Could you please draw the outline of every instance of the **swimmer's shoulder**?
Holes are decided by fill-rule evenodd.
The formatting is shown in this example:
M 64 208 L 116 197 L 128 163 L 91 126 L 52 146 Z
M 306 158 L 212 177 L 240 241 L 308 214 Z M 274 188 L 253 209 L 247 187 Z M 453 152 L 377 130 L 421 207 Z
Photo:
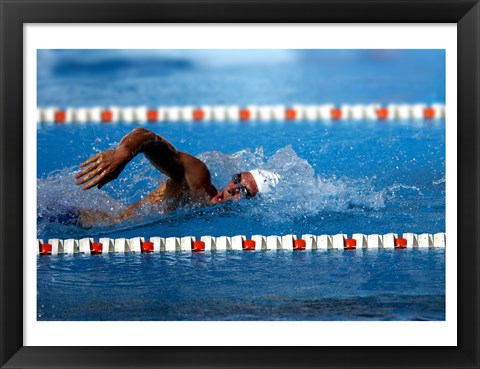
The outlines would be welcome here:
M 217 192 L 216 188 L 212 185 L 211 180 L 211 174 L 208 168 L 204 162 L 190 154 L 181 152 L 182 162 L 184 166 L 184 176 L 190 190 L 195 191 L 205 192 L 213 197 Z

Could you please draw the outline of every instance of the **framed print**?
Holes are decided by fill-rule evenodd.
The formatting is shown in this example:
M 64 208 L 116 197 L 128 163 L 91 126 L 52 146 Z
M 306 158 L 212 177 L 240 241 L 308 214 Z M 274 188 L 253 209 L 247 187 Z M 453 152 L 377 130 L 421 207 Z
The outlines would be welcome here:
M 299 367 L 478 367 L 478 152 L 478 66 L 479 6 L 477 2 L 349 2 L 346 9 L 333 2 L 175 2 L 41 2 L 29 3 L 2 1 L 2 114 L 1 205 L 2 367 Z

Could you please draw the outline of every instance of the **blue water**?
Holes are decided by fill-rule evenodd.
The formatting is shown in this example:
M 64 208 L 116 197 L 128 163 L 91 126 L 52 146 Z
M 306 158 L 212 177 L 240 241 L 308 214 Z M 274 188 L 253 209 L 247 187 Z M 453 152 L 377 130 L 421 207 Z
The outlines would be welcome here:
M 203 235 L 301 234 L 445 232 L 445 122 L 392 122 L 290 123 L 147 124 L 179 149 L 197 156 L 209 166 L 215 187 L 222 188 L 233 173 L 260 167 L 280 172 L 283 180 L 275 193 L 262 198 L 204 208 L 182 207 L 170 213 L 144 209 L 132 219 L 114 227 L 99 225 L 87 230 L 71 221 L 72 208 L 93 208 L 114 213 L 151 192 L 165 179 L 142 157 L 135 158 L 117 180 L 99 190 L 82 191 L 73 183 L 78 164 L 97 152 L 115 146 L 135 125 L 101 125 L 45 127 L 38 128 L 37 191 L 37 238 L 132 237 Z M 193 255 L 157 255 L 38 258 L 38 311 L 40 320 L 188 320 L 215 319 L 358 320 L 443 320 L 445 312 L 445 263 L 443 251 L 403 251 L 393 252 L 240 253 Z M 445 102 L 445 55 L 443 51 L 273 51 L 243 59 L 230 52 L 145 52 L 39 51 L 38 106 L 178 105 L 332 103 L 384 103 Z M 78 286 L 65 292 L 65 285 Z
M 381 251 L 358 251 L 281 252 L 247 252 L 170 254 L 172 253 L 117 256 L 40 257 L 38 265 L 39 282 L 38 320 L 346 320 L 443 320 L 445 312 L 444 251 L 411 251 L 403 250 Z

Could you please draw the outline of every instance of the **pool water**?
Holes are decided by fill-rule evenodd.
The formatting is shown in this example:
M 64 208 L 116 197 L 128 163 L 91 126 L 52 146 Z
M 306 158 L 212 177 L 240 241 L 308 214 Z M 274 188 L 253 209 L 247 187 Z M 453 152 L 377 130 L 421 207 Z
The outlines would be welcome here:
M 141 156 L 134 159 L 118 179 L 100 190 L 81 191 L 73 182 L 79 163 L 95 153 L 113 147 L 138 124 L 39 127 L 37 154 L 37 238 L 132 237 L 153 237 L 262 235 L 362 233 L 445 233 L 445 120 L 430 122 L 411 121 L 316 123 L 158 123 L 145 126 L 166 138 L 179 149 L 201 158 L 209 167 L 215 187 L 222 188 L 234 173 L 260 167 L 279 172 L 283 179 L 275 192 L 261 198 L 207 207 L 185 206 L 167 214 L 155 209 L 144 209 L 129 221 L 113 226 L 98 225 L 88 229 L 79 227 L 69 216 L 75 208 L 93 208 L 114 213 L 145 196 L 166 179 Z M 38 320 L 434 320 L 445 319 L 445 250 L 360 251 L 350 252 L 337 251 L 188 254 L 81 256 L 38 259 Z M 39 51 L 38 106 L 180 105 L 251 104 L 388 103 L 445 102 L 445 52 L 434 50 L 373 52 L 359 51 L 287 52 L 276 63 L 237 63 L 226 58 L 224 64 L 208 64 L 208 53 L 147 54 L 112 51 Z
M 151 129 L 167 138 L 180 150 L 189 152 L 201 158 L 209 166 L 215 187 L 222 188 L 236 172 L 262 167 L 279 172 L 283 179 L 276 193 L 262 199 L 244 200 L 237 203 L 197 209 L 185 208 L 166 214 L 146 210 L 133 219 L 112 228 L 99 226 L 92 229 L 83 229 L 65 222 L 64 215 L 74 208 L 96 208 L 113 213 L 153 191 L 164 178 L 142 157 L 135 158 L 118 180 L 100 190 L 81 191 L 74 183 L 73 176 L 78 164 L 99 149 L 103 150 L 118 142 L 133 127 L 117 126 L 62 127 L 39 130 L 39 155 L 46 177 L 39 179 L 38 236 L 65 238 L 88 236 L 124 237 L 147 236 L 185 236 L 253 234 L 293 234 L 380 233 L 398 232 L 432 233 L 445 231 L 445 143 L 444 125 L 405 127 L 392 123 L 386 126 L 345 123 L 330 127 L 319 124 L 282 124 L 263 124 L 211 126 L 205 125 L 152 125 Z M 49 142 L 57 141 L 60 135 L 65 154 L 58 158 L 58 150 L 51 150 Z
M 38 265 L 39 283 L 38 320 L 313 320 L 443 320 L 445 316 L 444 250 L 338 251 L 310 252 L 252 252 L 156 254 L 61 257 L 56 258 L 40 257 Z

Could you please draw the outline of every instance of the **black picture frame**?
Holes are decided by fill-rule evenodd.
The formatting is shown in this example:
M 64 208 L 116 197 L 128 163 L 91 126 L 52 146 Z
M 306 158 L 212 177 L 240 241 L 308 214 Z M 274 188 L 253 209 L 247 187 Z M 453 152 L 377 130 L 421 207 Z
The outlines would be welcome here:
M 0 305 L 0 366 L 6 368 L 204 368 L 312 368 L 316 367 L 389 368 L 479 368 L 479 269 L 479 132 L 480 6 L 477 0 L 330 0 L 324 1 L 264 0 L 252 2 L 237 0 L 155 0 L 99 1 L 0 0 L 1 27 L 0 124 Z M 23 164 L 23 25 L 27 23 L 163 23 L 177 23 L 453 23 L 457 23 L 458 37 L 458 324 L 458 345 L 454 347 L 140 347 L 23 347 Z

